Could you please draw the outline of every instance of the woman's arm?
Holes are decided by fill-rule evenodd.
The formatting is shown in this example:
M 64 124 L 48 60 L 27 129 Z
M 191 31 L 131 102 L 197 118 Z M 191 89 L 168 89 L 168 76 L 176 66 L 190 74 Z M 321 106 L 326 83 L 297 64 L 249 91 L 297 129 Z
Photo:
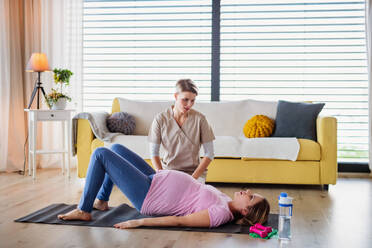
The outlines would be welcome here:
M 149 145 L 150 152 L 151 158 L 152 163 L 156 170 L 162 170 L 162 167 L 159 154 L 160 148 L 160 144 L 158 144 L 150 142 Z
M 193 171 L 192 177 L 195 177 L 193 178 L 198 179 L 203 173 L 206 169 L 212 160 L 208 157 L 204 157 L 201 161 L 200 163 L 194 172 Z
M 203 158 L 198 166 L 192 175 L 195 179 L 198 179 L 203 173 L 206 169 L 210 163 L 214 158 L 214 150 L 213 141 L 211 141 L 209 142 L 203 143 L 204 154 L 204 158 Z
M 125 221 L 114 225 L 114 227 L 121 229 L 135 228 L 141 226 L 174 226 L 197 227 L 210 227 L 210 220 L 208 211 L 207 209 L 189 215 L 183 216 L 168 216 L 162 217 L 146 218 L 134 220 Z

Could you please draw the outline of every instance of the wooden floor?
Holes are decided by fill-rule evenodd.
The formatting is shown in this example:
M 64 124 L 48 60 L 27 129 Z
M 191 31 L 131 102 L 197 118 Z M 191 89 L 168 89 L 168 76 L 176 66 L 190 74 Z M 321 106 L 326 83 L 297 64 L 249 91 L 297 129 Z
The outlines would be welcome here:
M 329 192 L 322 192 L 318 186 L 264 185 L 258 184 L 236 185 L 215 185 L 221 190 L 231 196 L 234 192 L 248 187 L 267 197 L 271 205 L 273 214 L 278 212 L 277 197 L 281 191 L 285 191 L 294 197 L 294 207 L 292 227 L 293 239 L 288 243 L 280 242 L 276 239 L 266 240 L 253 239 L 247 235 L 172 231 L 136 230 L 119 230 L 112 228 L 103 228 L 72 226 L 15 223 L 14 220 L 53 203 L 77 203 L 82 191 L 84 181 L 73 176 L 70 180 L 61 175 L 58 169 L 38 170 L 37 179 L 34 183 L 31 177 L 19 175 L 15 173 L 0 173 L 0 247 L 140 247 L 163 248 L 180 247 L 211 247 L 215 248 L 264 247 L 355 247 L 362 248 L 372 247 L 372 179 L 367 177 L 356 178 L 347 176 L 340 176 L 336 186 L 330 185 Z M 124 202 L 129 203 L 119 190 L 115 188 L 111 198 L 111 205 L 115 206 Z

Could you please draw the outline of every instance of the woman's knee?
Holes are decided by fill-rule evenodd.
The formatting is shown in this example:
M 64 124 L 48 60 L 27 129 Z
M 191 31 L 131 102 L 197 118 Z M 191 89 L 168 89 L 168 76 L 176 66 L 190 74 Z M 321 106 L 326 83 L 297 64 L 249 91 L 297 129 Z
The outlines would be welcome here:
M 114 150 L 126 148 L 122 145 L 117 143 L 114 144 L 113 143 L 110 147 L 111 150 Z
M 110 149 L 115 152 L 122 155 L 122 156 L 126 154 L 128 154 L 129 150 L 129 149 L 124 146 L 120 144 L 115 144 L 111 145 Z
M 93 156 L 97 157 L 100 156 L 106 156 L 110 153 L 111 153 L 113 152 L 109 149 L 105 147 L 99 147 L 95 149 L 92 155 Z

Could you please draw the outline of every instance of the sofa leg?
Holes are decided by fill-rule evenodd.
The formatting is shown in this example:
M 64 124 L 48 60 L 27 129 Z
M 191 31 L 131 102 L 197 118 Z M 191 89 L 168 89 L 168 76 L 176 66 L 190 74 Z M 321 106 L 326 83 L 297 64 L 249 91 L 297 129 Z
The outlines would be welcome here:
M 329 191 L 329 184 L 324 184 L 323 186 L 322 184 L 322 189 L 325 191 Z

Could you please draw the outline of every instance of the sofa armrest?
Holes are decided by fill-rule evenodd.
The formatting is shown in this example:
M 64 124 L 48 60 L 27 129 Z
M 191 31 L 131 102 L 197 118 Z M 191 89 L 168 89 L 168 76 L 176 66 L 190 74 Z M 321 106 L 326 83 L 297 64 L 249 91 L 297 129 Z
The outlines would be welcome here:
M 94 138 L 94 135 L 92 131 L 88 120 L 84 119 L 78 119 L 77 128 L 77 161 L 78 159 L 77 169 L 78 177 L 82 178 L 86 176 L 91 154 L 91 145 Z
M 320 184 L 336 184 L 337 174 L 337 119 L 334 117 L 326 116 L 324 117 L 318 117 L 316 125 L 317 136 L 317 140 L 320 145 L 321 149 L 320 172 Z

